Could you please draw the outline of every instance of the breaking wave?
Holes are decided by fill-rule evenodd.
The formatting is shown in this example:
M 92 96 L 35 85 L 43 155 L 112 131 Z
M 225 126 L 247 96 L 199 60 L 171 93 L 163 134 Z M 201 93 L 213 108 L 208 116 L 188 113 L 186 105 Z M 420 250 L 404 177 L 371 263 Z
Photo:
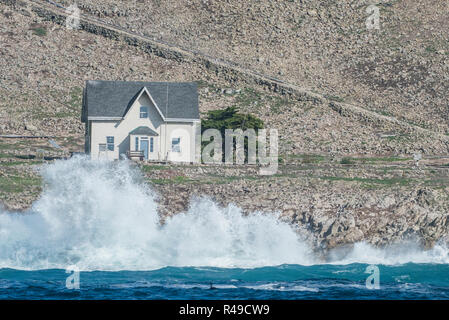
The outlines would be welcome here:
M 63 269 L 74 264 L 81 270 L 152 270 L 167 266 L 196 266 L 241 267 L 248 268 L 286 264 L 312 265 L 321 263 L 312 250 L 287 223 L 281 222 L 275 214 L 264 214 L 257 212 L 245 216 L 238 207 L 232 205 L 222 208 L 209 199 L 202 198 L 193 200 L 187 212 L 168 218 L 162 226 L 157 211 L 154 192 L 144 184 L 140 173 L 127 162 L 93 161 L 80 157 L 43 166 L 41 170 L 44 181 L 44 192 L 27 213 L 0 212 L 0 268 L 9 268 L 29 270 L 58 268 Z M 390 264 L 412 262 L 448 263 L 448 249 L 440 246 L 426 252 L 415 248 L 404 250 L 377 249 L 365 244 L 356 244 L 351 252 L 334 256 L 331 263 L 381 263 Z

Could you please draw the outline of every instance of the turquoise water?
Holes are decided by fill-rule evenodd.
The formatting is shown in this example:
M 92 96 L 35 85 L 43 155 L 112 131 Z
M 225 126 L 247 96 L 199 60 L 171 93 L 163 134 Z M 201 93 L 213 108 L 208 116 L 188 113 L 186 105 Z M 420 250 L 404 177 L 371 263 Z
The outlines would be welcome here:
M 206 198 L 192 199 L 188 209 L 161 222 L 154 193 L 143 181 L 141 173 L 126 162 L 91 161 L 80 156 L 66 161 L 58 161 L 42 167 L 44 186 L 42 195 L 27 212 L 16 213 L 0 209 L 0 299 L 368 299 L 447 299 L 449 284 L 449 251 L 445 243 L 439 243 L 429 250 L 424 250 L 415 242 L 406 242 L 383 248 L 376 248 L 367 243 L 360 242 L 348 247 L 329 251 L 326 257 L 317 254 L 310 245 L 310 235 L 299 231 L 280 219 L 276 213 L 256 212 L 245 214 L 236 206 L 223 207 Z M 370 274 L 365 273 L 368 265 L 377 265 L 379 269 L 380 290 L 368 290 L 364 282 Z M 80 290 L 66 288 L 67 268 L 80 269 Z
M 80 272 L 79 290 L 66 288 L 66 278 L 71 275 L 59 269 L 32 271 L 22 271 L 11 269 L 0 269 L 0 299 L 449 299 L 449 264 L 416 264 L 410 263 L 396 266 L 379 266 L 380 289 L 367 289 L 365 283 L 368 275 L 365 272 L 367 264 L 301 266 L 297 265 L 286 265 L 250 269 L 202 267 L 168 267 L 150 271 L 120 271 L 108 272 L 102 271 Z

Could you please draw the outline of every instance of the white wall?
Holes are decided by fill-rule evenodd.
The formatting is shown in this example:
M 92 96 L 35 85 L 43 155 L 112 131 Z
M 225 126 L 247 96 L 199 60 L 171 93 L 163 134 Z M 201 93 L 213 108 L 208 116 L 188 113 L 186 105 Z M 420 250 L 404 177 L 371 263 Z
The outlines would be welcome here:
M 118 122 L 116 121 L 92 121 L 91 126 L 91 136 L 90 141 L 91 145 L 90 150 L 91 158 L 96 159 L 100 157 L 99 152 L 99 144 L 106 144 L 106 136 L 114 136 L 114 143 L 115 141 L 114 151 L 106 151 L 101 154 L 101 158 L 112 159 L 118 159 L 118 154 L 117 143 L 119 142 L 116 131 L 115 126 Z
M 166 146 L 166 152 L 168 152 L 168 160 L 176 162 L 195 162 L 195 128 L 193 123 L 168 123 L 167 128 L 167 133 L 166 137 L 167 141 Z M 172 138 L 180 138 L 180 148 L 181 152 L 172 152 Z
M 164 122 L 162 118 L 148 96 L 144 93 L 133 105 L 128 112 L 123 120 L 119 121 L 112 121 L 96 120 L 92 121 L 91 130 L 91 156 L 94 160 L 99 157 L 99 144 L 102 143 L 106 144 L 106 136 L 114 136 L 114 151 L 106 151 L 104 157 L 108 159 L 119 159 L 119 153 L 125 153 L 129 150 L 135 150 L 135 140 L 134 136 L 130 139 L 130 132 L 140 126 L 147 126 L 160 135 L 155 139 L 153 160 L 165 160 L 168 155 L 168 161 L 183 162 L 195 162 L 195 135 L 196 123 L 188 122 Z M 171 144 L 172 138 L 181 137 L 181 153 L 171 152 Z M 144 119 L 140 119 L 140 106 L 149 106 L 149 117 Z

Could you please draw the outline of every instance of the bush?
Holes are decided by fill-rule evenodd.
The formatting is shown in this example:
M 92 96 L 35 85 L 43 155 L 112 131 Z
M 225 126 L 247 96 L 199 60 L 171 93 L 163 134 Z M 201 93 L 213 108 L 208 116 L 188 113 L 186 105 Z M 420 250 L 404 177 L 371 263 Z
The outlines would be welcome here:
M 38 28 L 31 29 L 33 30 L 33 34 L 40 36 L 45 36 L 47 34 L 47 30 L 46 29 L 41 27 L 36 27 Z
M 224 109 L 220 110 L 208 111 L 206 118 L 201 121 L 201 129 L 202 133 L 209 129 L 216 129 L 220 131 L 223 139 L 222 143 L 223 157 L 224 161 L 225 139 L 225 129 L 241 129 L 244 131 L 248 129 L 254 129 L 257 135 L 258 129 L 263 129 L 264 125 L 262 120 L 250 114 L 245 114 L 239 113 L 239 109 L 234 106 Z M 245 158 L 247 158 L 247 139 L 245 136 Z M 209 143 L 207 141 L 201 146 L 203 147 Z
M 250 128 L 257 130 L 262 129 L 264 125 L 262 120 L 250 114 L 245 114 L 239 113 L 239 109 L 234 106 L 221 110 L 216 110 L 207 112 L 206 118 L 202 120 L 201 124 L 202 126 L 202 132 L 208 129 L 216 129 L 220 131 L 224 135 L 225 129 L 241 129 L 244 131 Z
M 346 164 L 344 165 L 354 164 L 354 162 L 351 158 L 347 157 L 345 157 L 341 159 L 340 164 Z

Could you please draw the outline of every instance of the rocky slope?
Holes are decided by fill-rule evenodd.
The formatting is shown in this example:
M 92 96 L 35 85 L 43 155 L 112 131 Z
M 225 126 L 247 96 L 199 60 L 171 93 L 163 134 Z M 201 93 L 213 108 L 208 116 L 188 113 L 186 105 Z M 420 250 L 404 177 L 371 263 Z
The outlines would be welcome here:
M 255 2 L 235 0 L 225 1 L 192 0 L 172 1 L 105 1 L 79 0 L 78 4 L 83 12 L 142 34 L 216 57 L 235 62 L 242 66 L 297 84 L 336 99 L 357 104 L 383 114 L 388 114 L 442 132 L 449 133 L 448 124 L 449 117 L 448 106 L 449 37 L 446 31 L 449 27 L 449 5 L 447 1 L 435 0 L 324 1 L 304 0 L 277 1 L 265 0 Z M 365 11 L 372 2 L 380 9 L 380 30 L 367 30 L 365 22 L 369 14 Z M 65 6 L 72 3 L 68 0 L 60 0 Z
M 21 5 L 11 6 L 2 5 L 0 17 L 3 24 L 0 35 L 3 45 L 0 52 L 0 65 L 2 69 L 0 92 L 3 98 L 0 104 L 0 134 L 21 134 L 28 132 L 54 136 L 68 136 L 82 144 L 83 127 L 79 120 L 81 93 L 84 81 L 90 79 L 176 81 L 199 81 L 201 85 L 200 112 L 237 104 L 243 111 L 258 114 L 265 122 L 267 128 L 277 128 L 280 134 L 282 155 L 310 152 L 328 152 L 340 154 L 407 154 L 415 152 L 444 155 L 449 150 L 449 136 L 433 134 L 433 130 L 421 131 L 414 127 L 363 116 L 354 117 L 324 103 L 291 99 L 279 93 L 267 92 L 256 86 L 249 87 L 247 83 L 231 81 L 217 76 L 214 70 L 198 64 L 160 58 L 123 43 L 79 30 L 69 30 L 59 25 L 48 22 L 33 11 L 31 2 L 21 2 Z
M 85 13 L 149 35 L 237 62 L 243 66 L 281 78 L 319 92 L 330 100 L 356 103 L 359 107 L 403 119 L 402 124 L 375 117 L 355 116 L 322 101 L 300 101 L 253 84 L 221 76 L 205 65 L 165 58 L 147 52 L 126 42 L 81 30 L 69 30 L 36 14 L 31 1 L 16 1 L 14 6 L 0 3 L 0 134 L 52 135 L 63 150 L 55 150 L 46 139 L 0 139 L 0 200 L 10 209 L 25 209 L 38 197 L 42 188 L 37 169 L 39 165 L 56 157 L 67 157 L 70 151 L 82 151 L 83 127 L 80 121 L 81 93 L 85 80 L 97 79 L 118 80 L 199 81 L 201 112 L 235 105 L 262 118 L 268 128 L 278 128 L 280 136 L 280 155 L 284 164 L 274 177 L 259 177 L 255 168 L 151 166 L 143 167 L 147 180 L 158 191 L 162 217 L 184 210 L 193 196 L 210 196 L 223 205 L 234 203 L 247 211 L 274 211 L 306 233 L 317 248 L 335 247 L 362 240 L 379 245 L 415 237 L 428 247 L 448 235 L 449 196 L 447 159 L 432 160 L 433 155 L 447 155 L 449 147 L 447 132 L 447 33 L 439 32 L 447 26 L 445 2 L 435 1 L 391 1 L 382 3 L 382 29 L 373 33 L 363 29 L 365 6 L 347 2 L 289 1 L 260 1 L 251 5 L 240 1 L 217 2 L 209 1 L 109 1 L 97 2 L 82 0 L 78 2 Z M 410 160 L 414 152 L 422 152 L 429 165 L 417 170 Z M 354 164 L 341 165 L 344 156 L 352 156 Z M 409 19 L 412 12 L 418 20 Z
M 197 197 L 209 197 L 225 206 L 232 203 L 242 208 L 247 212 L 278 212 L 284 220 L 295 225 L 316 248 L 327 249 L 362 241 L 378 245 L 384 245 L 407 240 L 420 241 L 422 245 L 429 247 L 439 241 L 447 241 L 449 226 L 449 169 L 421 168 L 391 163 L 347 166 L 332 163 L 300 164 L 293 166 L 281 166 L 277 175 L 269 178 L 257 176 L 257 168 L 213 167 L 171 167 L 157 166 L 143 167 L 147 177 L 155 186 L 160 198 L 161 210 L 164 215 L 185 211 L 191 200 Z

